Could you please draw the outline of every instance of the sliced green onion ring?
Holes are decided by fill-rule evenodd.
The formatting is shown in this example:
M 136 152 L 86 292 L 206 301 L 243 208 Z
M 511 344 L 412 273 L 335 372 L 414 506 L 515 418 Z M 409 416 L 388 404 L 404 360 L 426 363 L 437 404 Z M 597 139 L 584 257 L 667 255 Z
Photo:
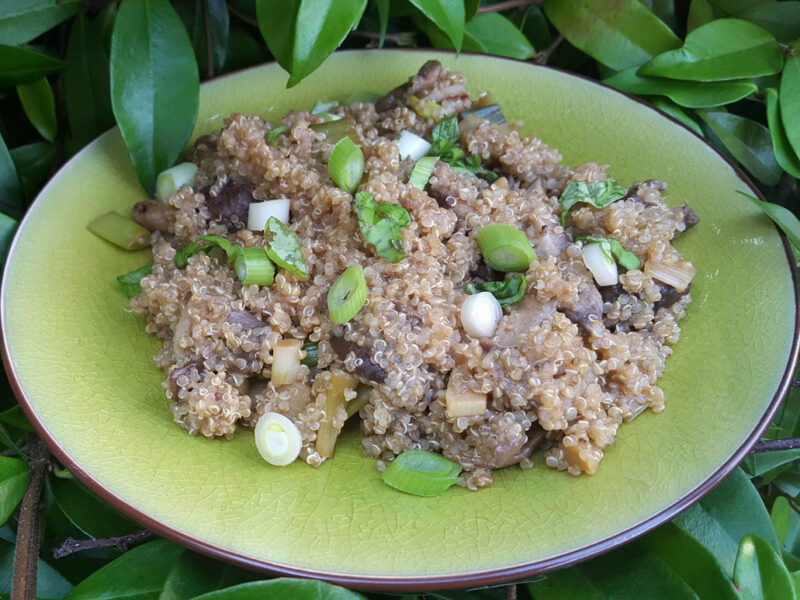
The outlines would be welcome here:
M 302 252 L 300 243 L 294 231 L 273 216 L 270 216 L 266 223 L 264 233 L 266 254 L 273 262 L 283 269 L 304 278 L 308 278 L 309 272 Z
M 461 466 L 439 454 L 417 449 L 404 451 L 391 462 L 383 473 L 383 480 L 387 485 L 404 492 L 420 496 L 435 496 L 444 493 L 447 489 L 458 481 L 461 470 Z
M 482 255 L 487 265 L 496 270 L 506 272 L 527 271 L 531 261 L 538 258 L 526 236 L 522 231 L 510 225 L 495 223 L 483 227 L 475 236 Z
M 167 200 L 172 194 L 185 185 L 194 186 L 195 178 L 198 169 L 197 165 L 191 162 L 184 162 L 159 173 L 156 180 L 156 191 L 155 195 L 157 199 L 163 202 Z
M 234 268 L 238 278 L 243 285 L 249 285 L 268 286 L 273 283 L 274 273 L 274 268 L 263 248 L 257 247 L 245 247 L 239 254 L 234 263 Z
M 255 441 L 259 454 L 269 463 L 276 466 L 285 466 L 291 464 L 299 455 L 302 444 L 302 437 L 296 425 L 284 415 L 272 412 L 266 412 L 259 420 L 255 428 Z
M 354 264 L 349 267 L 335 280 L 330 289 L 327 297 L 327 301 L 330 319 L 335 323 L 340 324 L 346 323 L 356 315 L 364 304 L 368 291 L 363 268 L 360 264 Z
M 440 158 L 437 156 L 430 156 L 419 159 L 414 168 L 410 176 L 409 183 L 422 190 L 425 188 L 432 173 L 436 163 Z
M 356 190 L 361 181 L 364 167 L 364 157 L 361 148 L 348 137 L 344 137 L 336 143 L 331 152 L 328 164 L 329 175 L 336 185 L 347 192 L 352 193 Z

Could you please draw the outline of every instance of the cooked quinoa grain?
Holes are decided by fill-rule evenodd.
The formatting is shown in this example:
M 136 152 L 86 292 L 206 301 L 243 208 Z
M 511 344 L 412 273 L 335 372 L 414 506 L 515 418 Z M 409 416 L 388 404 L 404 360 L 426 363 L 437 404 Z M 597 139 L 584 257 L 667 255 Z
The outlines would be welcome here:
M 380 101 L 339 107 L 332 112 L 349 120 L 364 155 L 364 173 L 358 191 L 370 193 L 378 203 L 400 204 L 410 216 L 410 225 L 401 232 L 406 258 L 393 263 L 381 258 L 362 235 L 353 197 L 330 180 L 327 163 L 334 142 L 319 128 L 324 118 L 298 110 L 283 117 L 289 131 L 268 142 L 266 134 L 280 125 L 235 113 L 220 132 L 198 139 L 189 156 L 199 167 L 194 187 L 184 186 L 159 206 L 137 208 L 152 231 L 153 269 L 130 304 L 147 318 L 147 330 L 164 341 L 154 360 L 165 373 L 164 387 L 175 422 L 192 435 L 232 438 L 238 428 L 252 428 L 263 414 L 276 411 L 292 420 L 302 436 L 301 458 L 314 467 L 325 461 L 348 416 L 359 407 L 364 453 L 382 467 L 406 449 L 437 451 L 463 466 L 462 484 L 472 490 L 492 484 L 492 470 L 512 466 L 533 467 L 533 449 L 544 449 L 544 465 L 576 475 L 595 472 L 621 424 L 647 410 L 663 411 L 666 397 L 657 384 L 680 333 L 679 323 L 690 301 L 689 284 L 695 269 L 670 243 L 698 220 L 687 204 L 670 208 L 665 202 L 666 184 L 653 180 L 631 186 L 623 198 L 601 209 L 578 203 L 562 227 L 559 197 L 572 180 L 593 184 L 606 181 L 605 168 L 592 162 L 573 169 L 563 164 L 560 153 L 535 137 L 519 134 L 519 124 L 495 124 L 472 115 L 460 121 L 458 146 L 497 176 L 492 182 L 439 160 L 424 191 L 407 182 L 414 162 L 401 159 L 395 137 L 404 130 L 430 139 L 437 122 L 473 107 L 462 76 L 433 61 Z M 222 236 L 246 248 L 264 247 L 264 234 L 245 229 L 248 203 L 287 197 L 291 204 L 290 228 L 296 235 L 310 275 L 305 279 L 279 268 L 270 287 L 242 286 L 224 254 L 198 253 L 182 269 L 175 265 L 176 252 L 202 235 Z M 506 223 L 523 231 L 537 255 L 525 272 L 526 288 L 523 300 L 507 306 L 493 336 L 479 339 L 467 335 L 459 319 L 467 284 L 504 279 L 485 265 L 475 240 L 476 232 L 490 223 Z M 640 269 L 619 269 L 618 284 L 599 288 L 583 261 L 579 236 L 614 238 L 642 261 Z M 362 265 L 369 295 L 356 316 L 341 326 L 330 321 L 326 296 L 335 279 L 352 264 Z M 271 380 L 277 354 L 289 351 L 290 382 L 276 386 Z M 285 339 L 317 345 L 317 365 L 299 364 L 304 352 L 280 344 Z

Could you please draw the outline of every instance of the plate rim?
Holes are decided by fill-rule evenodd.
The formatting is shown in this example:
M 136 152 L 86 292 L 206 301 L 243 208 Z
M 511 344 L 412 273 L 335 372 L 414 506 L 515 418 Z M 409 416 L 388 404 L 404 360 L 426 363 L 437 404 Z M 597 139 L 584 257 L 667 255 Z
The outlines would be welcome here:
M 781 240 L 791 276 L 794 295 L 794 325 L 788 361 L 775 392 L 764 413 L 746 438 L 718 468 L 691 490 L 654 515 L 626 529 L 595 542 L 545 559 L 476 571 L 451 573 L 438 575 L 394 576 L 360 575 L 293 566 L 289 564 L 259 559 L 207 542 L 151 517 L 115 494 L 77 464 L 49 433 L 37 417 L 18 380 L 11 361 L 5 331 L 6 309 L 5 294 L 0 294 L 0 354 L 10 386 L 21 408 L 37 434 L 60 463 L 93 492 L 119 512 L 161 536 L 197 552 L 248 569 L 277 575 L 318 579 L 353 589 L 375 591 L 416 591 L 465 588 L 505 584 L 573 565 L 608 552 L 641 536 L 677 516 L 711 491 L 742 462 L 770 424 L 787 394 L 800 358 L 800 274 L 790 245 L 784 233 L 773 223 Z M 524 60 L 465 51 L 460 55 L 475 56 L 492 60 L 523 64 L 528 67 L 546 69 L 602 87 L 646 107 L 694 136 L 732 169 L 738 179 L 760 200 L 767 201 L 761 192 L 739 166 L 694 131 L 676 119 L 641 99 L 586 76 L 548 65 L 541 65 Z M 34 200 L 19 223 L 6 255 L 0 290 L 5 290 L 9 271 L 5 268 L 17 245 L 19 232 L 30 217 L 32 207 L 45 193 L 56 177 L 73 161 L 119 129 L 115 126 L 100 135 L 78 152 L 53 175 Z M 459 56 L 455 51 L 425 48 L 339 49 L 335 54 L 413 53 Z M 202 85 L 277 64 L 271 61 L 232 72 L 204 81 Z

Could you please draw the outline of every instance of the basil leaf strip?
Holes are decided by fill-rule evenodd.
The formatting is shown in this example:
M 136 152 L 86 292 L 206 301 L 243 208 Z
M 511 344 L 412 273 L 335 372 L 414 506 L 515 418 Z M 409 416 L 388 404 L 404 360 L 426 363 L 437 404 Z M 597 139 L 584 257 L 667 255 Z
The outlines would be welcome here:
M 303 278 L 308 278 L 309 271 L 302 252 L 300 242 L 295 232 L 274 216 L 270 216 L 266 223 L 264 232 L 265 250 L 268 257 L 281 268 Z
M 464 159 L 464 151 L 454 146 L 459 138 L 458 120 L 456 116 L 451 116 L 441 120 L 433 129 L 431 146 L 428 152 L 428 156 L 438 156 L 441 161 L 450 165 L 453 171 L 464 174 L 473 174 L 484 178 L 490 183 L 499 178 L 497 174 L 481 166 L 481 158 L 477 153 Z
M 471 295 L 481 292 L 486 291 L 490 292 L 499 302 L 502 307 L 508 306 L 521 300 L 524 296 L 526 289 L 526 280 L 524 275 L 519 274 L 502 281 L 493 281 L 467 284 L 466 288 L 466 292 Z
M 201 252 L 206 252 L 214 248 L 221 248 L 226 254 L 229 262 L 234 262 L 242 252 L 241 246 L 222 237 L 211 235 L 204 235 L 199 237 L 193 242 L 181 249 L 177 252 L 174 260 L 177 267 L 181 268 L 185 267 L 189 258 Z
M 120 288 L 127 298 L 132 298 L 141 292 L 141 279 L 151 274 L 153 269 L 153 263 L 149 263 L 137 269 L 117 277 Z
M 615 258 L 620 265 L 629 270 L 637 269 L 641 267 L 641 261 L 635 254 L 623 248 L 620 242 L 613 238 L 585 236 L 575 237 L 575 241 L 581 241 L 587 243 L 598 243 L 606 256 L 611 260 Z
M 578 203 L 586 203 L 596 208 L 603 208 L 620 199 L 625 196 L 625 189 L 618 185 L 612 178 L 604 182 L 593 183 L 589 184 L 579 181 L 573 181 L 568 184 L 562 194 L 560 200 L 562 209 L 561 220 L 562 227 L 565 223 L 567 214 L 571 207 Z
M 405 209 L 398 204 L 376 202 L 374 196 L 367 192 L 359 192 L 354 196 L 360 229 L 366 242 L 374 246 L 376 254 L 388 261 L 394 263 L 404 259 L 406 255 L 402 232 L 411 222 L 411 218 Z

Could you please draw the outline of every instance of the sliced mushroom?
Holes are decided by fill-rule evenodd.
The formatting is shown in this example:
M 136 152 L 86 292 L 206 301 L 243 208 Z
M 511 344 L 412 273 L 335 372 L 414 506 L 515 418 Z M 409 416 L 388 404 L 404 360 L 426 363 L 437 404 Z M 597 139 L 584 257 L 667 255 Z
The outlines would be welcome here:
M 357 375 L 364 378 L 377 383 L 381 383 L 386 380 L 387 375 L 386 371 L 373 362 L 370 351 L 366 348 L 340 337 L 333 336 L 330 340 L 331 346 L 336 353 L 340 360 L 345 360 L 349 354 L 353 354 L 356 359 L 360 359 L 360 364 L 355 366 L 354 371 Z
M 150 231 L 158 231 L 164 233 L 169 232 L 170 218 L 170 213 L 172 210 L 160 202 L 150 200 L 137 202 L 132 209 L 132 216 L 133 220 Z

